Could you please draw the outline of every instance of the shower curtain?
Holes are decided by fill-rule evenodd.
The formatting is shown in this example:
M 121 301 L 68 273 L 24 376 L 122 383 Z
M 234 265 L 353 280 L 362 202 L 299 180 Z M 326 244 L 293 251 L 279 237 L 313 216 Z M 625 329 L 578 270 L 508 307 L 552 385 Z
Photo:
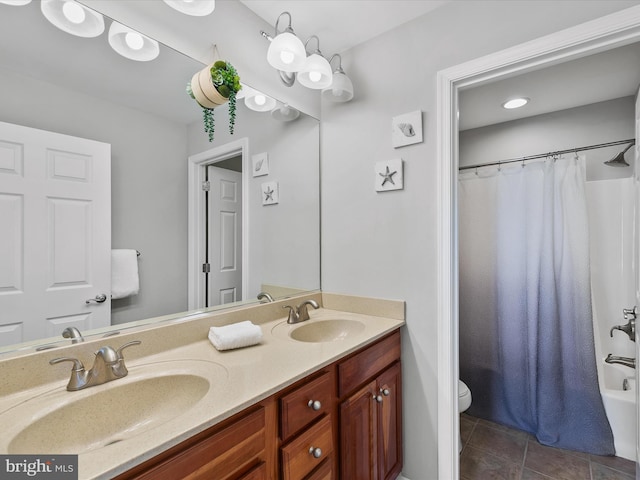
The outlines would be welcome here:
M 470 414 L 523 430 L 535 435 L 542 444 L 602 455 L 614 455 L 613 437 L 599 391 L 595 359 L 591 306 L 587 217 L 584 187 L 584 159 L 575 157 L 499 168 L 486 167 L 460 175 L 459 190 L 460 329 L 460 378 L 469 385 L 473 399 Z

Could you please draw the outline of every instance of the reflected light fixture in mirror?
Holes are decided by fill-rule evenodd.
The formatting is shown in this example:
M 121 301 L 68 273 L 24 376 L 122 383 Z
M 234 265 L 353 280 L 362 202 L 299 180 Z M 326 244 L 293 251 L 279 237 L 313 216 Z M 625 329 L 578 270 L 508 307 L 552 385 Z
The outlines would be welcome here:
M 129 59 L 137 61 L 150 61 L 158 57 L 160 51 L 158 42 L 144 35 L 117 22 L 113 21 L 109 29 L 108 41 L 111 47 L 119 54 Z
M 215 0 L 164 0 L 165 3 L 172 8 L 184 14 L 192 16 L 207 16 L 213 12 L 215 8 Z
M 32 1 L 30 0 L 0 0 L 0 4 L 4 4 L 14 6 L 23 6 L 28 4 Z
M 334 54 L 329 61 L 329 65 L 337 56 L 338 60 L 338 66 L 333 73 L 332 85 L 322 90 L 322 98 L 335 102 L 348 102 L 353 98 L 354 94 L 353 85 L 351 79 L 347 76 L 342 68 L 341 57 L 339 54 Z
M 297 76 L 299 83 L 308 88 L 313 89 L 323 89 L 330 86 L 332 81 L 332 72 L 330 64 L 322 55 L 319 48 L 319 38 L 313 34 L 307 41 L 304 48 L 314 38 L 317 43 L 317 48 L 305 61 Z
M 249 89 L 245 94 L 245 105 L 250 109 L 259 112 L 264 112 L 272 110 L 276 105 L 276 100 L 269 96 L 258 91 L 254 89 Z
M 307 57 L 305 48 L 301 40 L 295 34 L 291 25 L 291 14 L 285 11 L 278 17 L 275 27 L 275 37 L 272 38 L 263 32 L 263 36 L 271 40 L 267 55 L 267 61 L 273 67 L 281 71 L 288 72 L 296 72 L 301 69 Z M 288 26 L 280 33 L 278 29 L 279 21 L 283 15 L 287 15 L 289 18 Z
M 102 15 L 80 4 L 74 0 L 41 0 L 41 10 L 46 19 L 59 29 L 73 35 L 88 38 L 96 37 L 102 34 L 105 28 Z
M 288 122 L 292 121 L 296 119 L 300 116 L 300 112 L 296 109 L 285 103 L 280 106 L 275 108 L 271 112 L 271 116 L 276 120 L 284 122 Z

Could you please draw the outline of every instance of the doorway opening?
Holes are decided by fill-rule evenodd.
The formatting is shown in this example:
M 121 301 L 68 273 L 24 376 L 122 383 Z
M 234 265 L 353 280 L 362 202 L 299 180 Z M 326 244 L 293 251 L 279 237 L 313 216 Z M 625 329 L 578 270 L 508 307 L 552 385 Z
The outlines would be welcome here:
M 439 260 L 438 277 L 438 335 L 440 348 L 438 359 L 438 412 L 439 478 L 459 478 L 458 435 L 459 427 L 458 402 L 458 293 L 457 219 L 458 145 L 458 127 L 457 118 L 459 89 L 518 74 L 635 42 L 640 39 L 640 8 L 634 7 L 574 27 L 443 71 L 438 73 L 438 169 L 439 231 L 438 256 Z
M 249 222 L 248 201 L 249 144 L 247 138 L 243 138 L 189 157 L 189 230 L 188 251 L 189 273 L 188 291 L 189 309 L 202 309 L 244 300 L 246 296 L 248 281 L 248 226 Z

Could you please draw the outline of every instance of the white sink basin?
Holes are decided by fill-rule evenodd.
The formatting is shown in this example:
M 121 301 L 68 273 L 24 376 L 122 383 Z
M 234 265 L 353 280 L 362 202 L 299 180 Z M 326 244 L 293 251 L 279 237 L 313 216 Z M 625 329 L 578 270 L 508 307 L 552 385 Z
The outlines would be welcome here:
M 129 376 L 98 386 L 75 392 L 68 392 L 62 387 L 44 394 L 8 410 L 0 416 L 0 424 L 8 424 L 11 418 L 20 419 L 20 424 L 3 433 L 8 444 L 6 448 L 9 454 L 38 454 L 43 452 L 62 454 L 80 454 L 102 448 L 128 439 L 174 420 L 187 412 L 206 396 L 217 379 L 226 379 L 226 370 L 220 365 L 209 362 L 186 361 L 182 362 L 162 362 L 131 368 Z
M 281 337 L 285 335 L 294 340 L 311 343 L 316 343 L 340 341 L 354 336 L 363 332 L 365 328 L 365 324 L 357 320 L 341 319 L 314 319 L 295 324 L 287 324 L 286 322 L 276 325 L 272 331 L 277 336 Z

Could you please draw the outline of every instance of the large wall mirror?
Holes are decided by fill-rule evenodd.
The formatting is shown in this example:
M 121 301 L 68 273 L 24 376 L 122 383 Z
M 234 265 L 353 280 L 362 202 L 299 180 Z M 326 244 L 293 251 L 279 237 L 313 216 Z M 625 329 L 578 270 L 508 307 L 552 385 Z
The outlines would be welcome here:
M 13 153 L 16 142 L 7 137 L 0 138 L 0 215 L 14 223 L 0 231 L 0 353 L 70 342 L 60 335 L 66 326 L 75 326 L 86 335 L 105 335 L 145 322 L 176 318 L 208 308 L 223 308 L 240 303 L 258 302 L 257 295 L 266 290 L 274 299 L 320 288 L 319 121 L 303 112 L 293 121 L 282 121 L 282 115 L 250 110 L 239 100 L 234 135 L 229 135 L 227 106 L 216 109 L 216 139 L 210 144 L 202 125 L 202 110 L 185 92 L 187 80 L 205 65 L 161 44 L 159 57 L 149 62 L 132 61 L 118 54 L 107 43 L 111 19 L 105 17 L 105 32 L 94 38 L 81 38 L 61 31 L 44 18 L 39 0 L 23 6 L 0 5 L 0 123 L 110 144 L 110 167 L 105 175 L 110 177 L 110 249 L 138 250 L 139 292 L 123 298 L 72 306 L 74 321 L 45 311 L 36 320 L 16 303 L 27 276 L 44 276 L 36 264 L 55 261 L 48 257 L 53 238 L 39 253 L 39 262 L 30 260 L 26 224 L 11 206 L 19 195 L 9 189 L 7 177 L 15 176 Z M 241 289 L 233 293 L 189 296 L 190 275 L 207 261 L 191 252 L 193 232 L 206 231 L 215 237 L 212 225 L 190 230 L 189 172 L 196 164 L 198 175 L 214 175 L 216 169 L 234 173 L 244 190 L 239 246 L 232 264 L 242 272 Z M 88 301 L 98 294 L 87 275 L 81 286 Z M 91 323 L 94 311 L 107 310 L 108 325 Z M 277 202 L 264 196 L 276 184 Z M 63 291 L 74 286 L 73 279 L 54 288 Z M 205 213 L 197 213 L 195 221 L 206 222 Z M 56 219 L 58 230 L 63 223 L 63 215 Z M 30 161 L 25 147 L 24 164 Z M 252 83 L 240 73 L 244 84 Z M 213 259 L 215 246 L 208 249 Z

